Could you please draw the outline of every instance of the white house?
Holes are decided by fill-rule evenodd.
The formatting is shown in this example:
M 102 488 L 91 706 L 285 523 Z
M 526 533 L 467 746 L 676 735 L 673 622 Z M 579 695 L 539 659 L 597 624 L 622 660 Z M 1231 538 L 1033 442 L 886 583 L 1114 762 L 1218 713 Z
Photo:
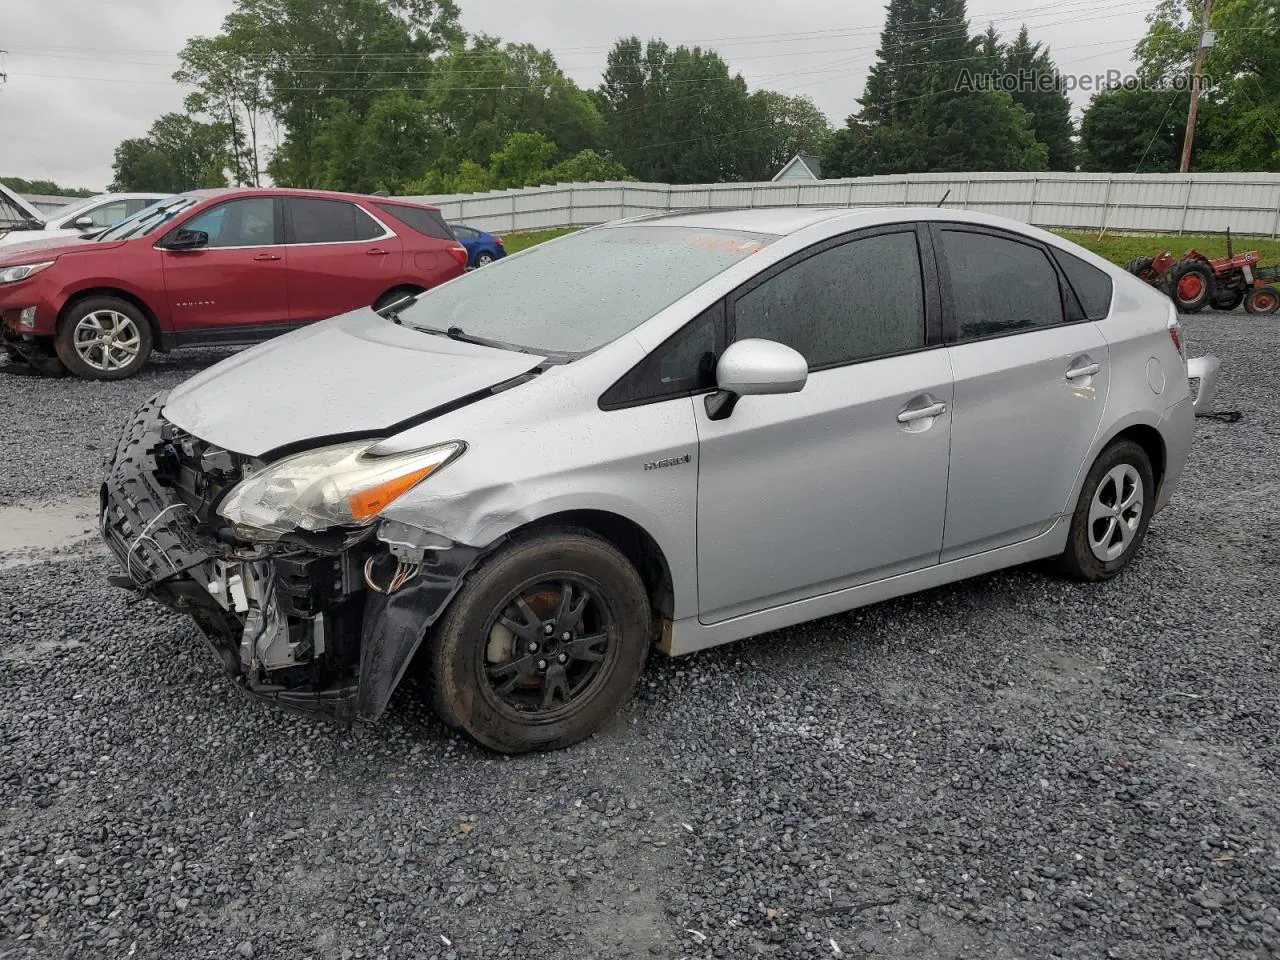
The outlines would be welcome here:
M 820 158 L 814 155 L 797 154 L 772 178 L 774 182 L 787 181 L 817 181 L 822 179 L 821 164 Z

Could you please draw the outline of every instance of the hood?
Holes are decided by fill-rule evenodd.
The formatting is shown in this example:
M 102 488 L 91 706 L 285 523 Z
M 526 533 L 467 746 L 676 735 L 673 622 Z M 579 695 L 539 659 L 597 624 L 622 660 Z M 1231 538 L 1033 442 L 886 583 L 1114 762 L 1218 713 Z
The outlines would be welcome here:
M 163 412 L 166 418 L 199 439 L 248 456 L 261 456 L 280 447 L 346 435 L 375 435 L 405 421 L 480 392 L 532 370 L 546 358 L 451 340 L 395 324 L 367 308 L 310 326 L 246 350 L 198 374 L 171 391 Z
M 0 266 L 9 266 L 28 262 L 33 253 L 46 258 L 53 258 L 65 255 L 100 253 L 115 249 L 123 244 L 123 240 L 103 242 L 81 239 L 77 236 L 68 236 L 60 231 L 53 237 L 41 237 L 41 231 L 18 231 L 0 238 Z

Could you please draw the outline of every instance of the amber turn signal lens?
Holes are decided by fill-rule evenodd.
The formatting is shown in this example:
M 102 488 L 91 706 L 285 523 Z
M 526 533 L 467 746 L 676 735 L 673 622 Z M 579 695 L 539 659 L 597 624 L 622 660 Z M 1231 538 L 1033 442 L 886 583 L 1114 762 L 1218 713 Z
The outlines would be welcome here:
M 364 521 L 375 517 L 390 504 L 409 490 L 435 470 L 437 465 L 432 465 L 383 483 L 377 486 L 351 494 L 347 501 L 352 518 L 357 521 Z

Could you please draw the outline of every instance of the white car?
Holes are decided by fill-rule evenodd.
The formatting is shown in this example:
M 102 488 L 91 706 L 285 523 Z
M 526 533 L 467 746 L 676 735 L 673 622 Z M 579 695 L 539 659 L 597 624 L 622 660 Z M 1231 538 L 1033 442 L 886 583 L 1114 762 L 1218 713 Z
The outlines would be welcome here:
M 159 193 L 115 193 L 101 194 L 78 201 L 50 214 L 41 214 L 14 193 L 0 183 L 0 209 L 11 215 L 0 215 L 0 246 L 31 241 L 74 236 L 106 228 L 170 195 Z

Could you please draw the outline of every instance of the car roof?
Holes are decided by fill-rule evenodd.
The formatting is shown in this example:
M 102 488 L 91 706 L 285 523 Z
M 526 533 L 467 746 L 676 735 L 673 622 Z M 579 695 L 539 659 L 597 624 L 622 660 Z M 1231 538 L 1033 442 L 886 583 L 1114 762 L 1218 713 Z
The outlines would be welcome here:
M 752 208 L 681 212 L 644 217 L 621 222 L 630 226 L 673 226 L 697 229 L 709 229 L 782 236 L 794 234 L 823 222 L 840 221 L 845 229 L 852 230 L 884 224 L 920 221 L 948 221 L 1015 229 L 1028 235 L 1040 235 L 1040 231 L 1023 223 L 987 214 L 950 208 L 879 206 L 875 207 L 806 207 Z
M 245 197 L 280 197 L 284 196 L 311 197 L 326 199 L 357 199 L 372 203 L 386 203 L 434 210 L 438 208 L 431 205 L 419 203 L 411 200 L 403 200 L 392 197 L 298 188 L 272 187 L 224 187 L 220 188 L 209 188 L 187 191 L 185 195 L 203 199 L 218 198 L 234 195 Z

